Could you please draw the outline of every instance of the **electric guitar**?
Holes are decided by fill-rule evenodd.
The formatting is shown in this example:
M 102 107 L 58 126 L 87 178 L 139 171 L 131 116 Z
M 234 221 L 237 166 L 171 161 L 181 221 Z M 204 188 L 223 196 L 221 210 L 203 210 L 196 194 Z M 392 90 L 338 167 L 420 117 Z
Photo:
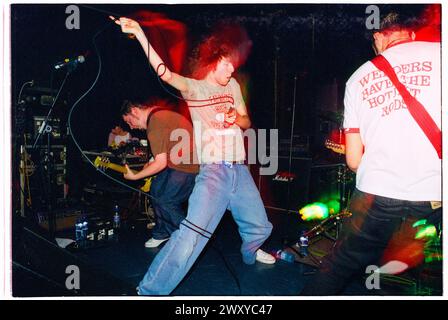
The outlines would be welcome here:
M 345 145 L 337 143 L 334 142 L 328 139 L 325 142 L 325 147 L 339 154 L 345 154 Z
M 127 173 L 127 168 L 124 166 L 113 163 L 111 163 L 109 159 L 104 157 L 97 156 L 97 157 L 94 162 L 95 167 L 102 169 L 109 169 L 122 173 Z M 140 186 L 140 190 L 146 193 L 148 193 L 150 189 L 152 180 L 154 176 L 149 177 L 144 179 L 145 183 L 141 188 Z

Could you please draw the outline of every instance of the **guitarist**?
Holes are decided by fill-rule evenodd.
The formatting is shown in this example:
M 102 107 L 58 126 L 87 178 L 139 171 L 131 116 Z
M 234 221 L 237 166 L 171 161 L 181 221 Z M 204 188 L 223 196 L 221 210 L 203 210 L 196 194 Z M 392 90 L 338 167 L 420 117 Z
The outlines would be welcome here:
M 391 266 L 390 262 L 397 262 L 388 273 L 395 274 L 421 263 L 424 257 L 422 241 L 417 242 L 412 221 L 426 219 L 427 223 L 440 228 L 441 218 L 441 160 L 433 143 L 418 124 L 418 119 L 410 111 L 414 104 L 399 84 L 394 84 L 386 71 L 380 71 L 382 56 L 362 65 L 346 83 L 344 120 L 347 166 L 356 173 L 356 189 L 351 199 L 350 209 L 352 216 L 346 223 L 332 253 L 327 256 L 315 277 L 302 291 L 302 295 L 335 295 L 343 293 L 353 276 L 369 272 L 368 266 Z M 372 32 L 375 52 L 382 55 L 391 65 L 399 80 L 416 100 L 420 102 L 433 120 L 437 131 L 441 123 L 441 102 L 440 43 L 417 41 L 413 28 L 412 17 L 405 17 L 397 11 L 382 16 L 379 30 Z M 409 248 L 416 248 L 409 253 Z
M 141 171 L 134 173 L 126 164 L 127 172 L 123 176 L 129 180 L 138 180 L 158 174 L 152 181 L 150 192 L 156 217 L 156 224 L 152 231 L 152 237 L 145 243 L 145 247 L 150 248 L 158 247 L 163 242 L 168 240 L 173 232 L 178 229 L 181 221 L 186 217 L 182 205 L 189 197 L 193 189 L 195 178 L 199 168 L 193 158 L 195 153 L 192 140 L 193 135 L 191 122 L 180 114 L 173 111 L 173 107 L 160 100 L 154 99 L 146 103 L 141 103 L 126 101 L 122 104 L 121 112 L 123 120 L 129 125 L 131 129 L 146 130 L 149 144 L 155 161 L 148 162 Z M 173 133 L 175 137 L 177 132 L 183 136 L 180 140 L 170 138 Z

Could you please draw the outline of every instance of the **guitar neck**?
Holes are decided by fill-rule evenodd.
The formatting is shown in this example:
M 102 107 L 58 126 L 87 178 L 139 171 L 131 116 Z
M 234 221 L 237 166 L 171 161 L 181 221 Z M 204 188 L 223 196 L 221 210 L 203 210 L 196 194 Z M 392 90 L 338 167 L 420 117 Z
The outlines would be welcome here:
M 326 140 L 325 144 L 326 148 L 327 148 L 339 154 L 345 154 L 345 145 L 337 143 L 335 143 L 330 140 Z
M 127 170 L 125 166 L 116 164 L 115 163 L 111 163 L 108 161 L 101 159 L 103 158 L 97 157 L 94 162 L 95 167 L 106 168 L 113 170 L 117 172 L 124 173 L 122 174 L 127 173 Z M 136 172 L 134 170 L 130 170 L 134 173 Z
M 111 169 L 118 172 L 122 173 L 126 173 L 127 171 L 126 167 L 124 166 L 118 165 L 113 163 L 110 163 L 106 166 Z M 132 171 L 134 172 L 133 169 Z

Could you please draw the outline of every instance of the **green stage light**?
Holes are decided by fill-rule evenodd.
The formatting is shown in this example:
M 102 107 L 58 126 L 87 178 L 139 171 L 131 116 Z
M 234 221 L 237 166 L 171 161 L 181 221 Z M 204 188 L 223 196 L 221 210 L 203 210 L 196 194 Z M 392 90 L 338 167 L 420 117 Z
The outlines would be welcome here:
M 422 228 L 416 233 L 415 238 L 416 239 L 421 239 L 425 238 L 429 239 L 434 238 L 437 236 L 437 231 L 434 225 L 429 225 Z
M 425 225 L 427 221 L 426 219 L 422 219 L 417 221 L 412 225 L 413 228 L 423 225 Z
M 340 202 L 338 200 L 334 199 L 331 200 L 327 202 L 326 203 L 330 215 L 336 214 L 340 212 Z
M 322 220 L 327 218 L 329 214 L 329 210 L 326 204 L 320 203 L 321 202 L 316 202 L 305 206 L 299 210 L 302 219 L 306 221 L 315 220 Z

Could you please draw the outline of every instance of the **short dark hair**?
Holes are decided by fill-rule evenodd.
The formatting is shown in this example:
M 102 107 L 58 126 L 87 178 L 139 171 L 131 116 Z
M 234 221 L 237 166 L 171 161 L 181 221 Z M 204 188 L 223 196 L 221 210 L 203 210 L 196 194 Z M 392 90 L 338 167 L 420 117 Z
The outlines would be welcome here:
M 424 6 L 420 5 L 411 5 L 407 6 L 401 5 L 393 5 L 388 4 L 384 5 L 379 5 L 380 15 L 380 23 L 378 29 L 366 29 L 364 35 L 367 40 L 372 40 L 373 34 L 378 32 L 385 34 L 396 31 L 400 31 L 404 30 L 410 32 L 418 29 L 422 22 L 418 20 L 420 19 Z
M 126 100 L 124 100 L 121 106 L 120 110 L 120 114 L 123 116 L 124 116 L 130 113 L 132 108 L 136 108 L 145 109 L 149 107 L 149 105 L 147 104 L 142 103 L 134 101 Z
M 406 30 L 411 31 L 416 28 L 417 21 L 417 17 L 410 16 L 406 14 L 397 12 L 395 11 L 391 11 L 381 18 L 380 23 L 380 29 L 375 31 L 384 33 L 398 31 Z
M 165 109 L 169 109 L 173 110 L 176 109 L 173 101 L 156 97 L 152 97 L 148 99 L 143 101 L 144 100 L 134 100 L 136 101 L 128 100 L 124 100 L 121 106 L 120 111 L 120 115 L 124 116 L 130 113 L 132 108 L 146 109 L 148 108 L 157 106 Z

